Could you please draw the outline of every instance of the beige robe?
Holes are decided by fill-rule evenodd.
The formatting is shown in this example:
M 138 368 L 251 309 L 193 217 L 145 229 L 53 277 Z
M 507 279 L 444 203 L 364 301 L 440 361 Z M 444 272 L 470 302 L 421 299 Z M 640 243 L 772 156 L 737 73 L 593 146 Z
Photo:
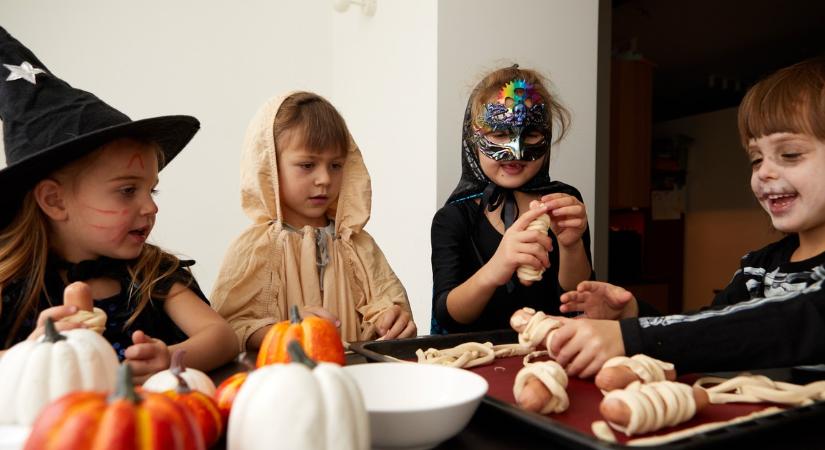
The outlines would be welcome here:
M 369 218 L 371 203 L 370 179 L 359 149 L 350 136 L 339 199 L 327 210 L 327 216 L 334 219 L 335 230 L 334 237 L 326 233 L 321 234 L 327 241 L 328 263 L 325 268 L 322 292 L 319 280 L 319 269 L 316 263 L 316 229 L 309 226 L 297 231 L 291 231 L 284 226 L 279 196 L 279 185 L 273 127 L 275 115 L 284 97 L 279 97 L 268 102 L 261 108 L 247 130 L 241 166 L 241 200 L 243 209 L 253 222 L 231 245 L 227 252 L 211 295 L 213 307 L 232 324 L 244 351 L 249 337 L 260 328 L 287 319 L 290 305 L 321 306 L 340 318 L 342 339 L 349 341 L 373 339 L 377 337 L 376 319 L 395 303 L 410 313 L 410 307 L 405 290 L 372 237 L 363 228 Z

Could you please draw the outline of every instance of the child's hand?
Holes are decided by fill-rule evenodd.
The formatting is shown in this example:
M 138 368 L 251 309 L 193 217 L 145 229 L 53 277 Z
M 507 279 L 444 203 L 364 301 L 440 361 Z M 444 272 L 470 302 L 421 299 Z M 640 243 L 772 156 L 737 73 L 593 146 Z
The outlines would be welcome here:
M 394 305 L 381 314 L 376 322 L 378 332 L 380 336 L 380 340 L 400 338 L 412 337 L 416 335 L 417 329 L 416 325 L 412 320 L 411 314 L 398 305 Z
M 579 319 L 560 318 L 564 325 L 556 330 L 551 342 L 550 354 L 555 356 L 555 360 L 563 367 L 570 376 L 577 376 L 581 378 L 588 378 L 596 375 L 606 361 L 615 356 L 621 356 L 625 354 L 621 331 L 618 322 L 605 320 Z
M 61 322 L 60 320 L 66 317 L 70 316 L 78 311 L 78 307 L 71 305 L 62 305 L 45 309 L 38 314 L 37 326 L 26 339 L 31 340 L 35 340 L 44 334 L 46 319 L 50 317 L 53 321 L 57 331 L 65 331 L 78 328 L 85 328 L 84 324 L 68 322 Z
M 340 327 L 341 323 L 337 316 L 336 316 L 322 307 L 320 306 L 308 306 L 304 307 L 301 313 L 302 317 L 315 316 L 329 321 L 333 323 L 336 327 Z
M 618 320 L 624 318 L 638 316 L 638 304 L 632 293 L 619 286 L 597 281 L 584 281 L 578 284 L 576 291 L 570 291 L 563 294 L 560 298 L 561 302 L 560 311 L 564 313 L 575 312 L 582 312 L 585 317 L 592 319 Z
M 587 217 L 585 205 L 575 197 L 564 193 L 552 193 L 542 197 L 540 201 L 546 205 L 548 213 L 551 219 L 551 230 L 556 235 L 559 245 L 566 247 L 576 244 L 580 239 L 586 228 L 587 224 Z
M 546 205 L 540 205 L 523 213 L 504 234 L 494 255 L 484 266 L 487 280 L 497 286 L 504 285 L 510 279 L 517 268 L 522 265 L 529 265 L 539 270 L 546 269 L 550 265 L 548 253 L 552 248 L 552 241 L 548 235 L 533 231 L 526 230 L 527 226 L 534 220 L 547 212 Z
M 141 384 L 153 374 L 162 370 L 168 369 L 170 364 L 170 355 L 166 344 L 162 340 L 151 338 L 142 331 L 138 330 L 132 334 L 133 344 L 126 349 L 124 353 L 126 361 L 131 367 L 133 375 L 133 379 L 135 383 Z

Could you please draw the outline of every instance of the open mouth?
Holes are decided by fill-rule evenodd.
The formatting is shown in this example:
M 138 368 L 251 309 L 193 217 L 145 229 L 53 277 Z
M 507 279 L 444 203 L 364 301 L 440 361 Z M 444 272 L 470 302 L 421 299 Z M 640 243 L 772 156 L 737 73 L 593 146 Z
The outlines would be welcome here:
M 519 173 L 524 170 L 525 164 L 516 162 L 501 163 L 501 167 L 503 171 L 509 174 L 515 174 Z
M 767 194 L 763 195 L 763 199 L 767 202 L 769 206 L 772 211 L 780 211 L 784 210 L 790 206 L 797 197 L 797 193 L 784 193 L 780 194 Z
M 148 226 L 140 228 L 131 230 L 129 232 L 130 236 L 131 235 L 138 238 L 145 239 L 148 235 L 149 231 L 149 227 Z

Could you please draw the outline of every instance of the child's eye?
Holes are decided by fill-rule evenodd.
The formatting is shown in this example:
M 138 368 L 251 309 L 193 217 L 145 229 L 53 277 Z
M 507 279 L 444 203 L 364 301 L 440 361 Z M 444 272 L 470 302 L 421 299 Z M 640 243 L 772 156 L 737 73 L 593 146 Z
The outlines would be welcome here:
M 301 168 L 306 169 L 311 169 L 314 167 L 314 163 L 309 162 L 305 162 L 304 163 L 300 163 L 296 164 Z
M 782 154 L 782 158 L 788 160 L 794 160 L 800 157 L 801 155 L 800 153 L 796 152 L 788 152 Z
M 762 158 L 755 158 L 750 161 L 751 167 L 756 170 L 761 163 L 762 161 Z
M 152 196 L 155 196 L 159 194 L 159 190 L 156 188 L 152 188 L 150 192 Z
M 119 189 L 119 192 L 125 196 L 131 196 L 135 194 L 136 190 L 137 189 L 133 186 L 126 186 L 128 187 L 123 187 Z
M 338 162 L 334 162 L 336 163 L 332 163 L 331 167 L 335 170 L 339 170 L 343 169 L 344 165 L 345 164 Z

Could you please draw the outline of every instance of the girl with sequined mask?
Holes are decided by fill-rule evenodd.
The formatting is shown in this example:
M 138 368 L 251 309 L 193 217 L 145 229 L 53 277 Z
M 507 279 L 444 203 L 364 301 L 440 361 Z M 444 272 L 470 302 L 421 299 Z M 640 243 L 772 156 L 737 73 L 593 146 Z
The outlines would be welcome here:
M 547 83 L 537 72 L 515 66 L 492 71 L 480 81 L 470 96 L 465 114 L 462 136 L 462 176 L 446 204 L 434 216 L 431 235 L 434 288 L 433 307 L 433 333 L 447 333 L 508 328 L 511 313 L 526 306 L 547 311 L 558 311 L 560 294 L 592 276 L 590 245 L 586 211 L 579 192 L 572 186 L 549 179 L 550 144 L 561 139 L 570 125 L 569 113 L 546 88 Z M 520 265 L 544 272 L 539 281 L 520 283 L 515 274 Z M 546 233 L 527 229 L 529 224 L 544 214 L 550 217 L 550 227 Z

